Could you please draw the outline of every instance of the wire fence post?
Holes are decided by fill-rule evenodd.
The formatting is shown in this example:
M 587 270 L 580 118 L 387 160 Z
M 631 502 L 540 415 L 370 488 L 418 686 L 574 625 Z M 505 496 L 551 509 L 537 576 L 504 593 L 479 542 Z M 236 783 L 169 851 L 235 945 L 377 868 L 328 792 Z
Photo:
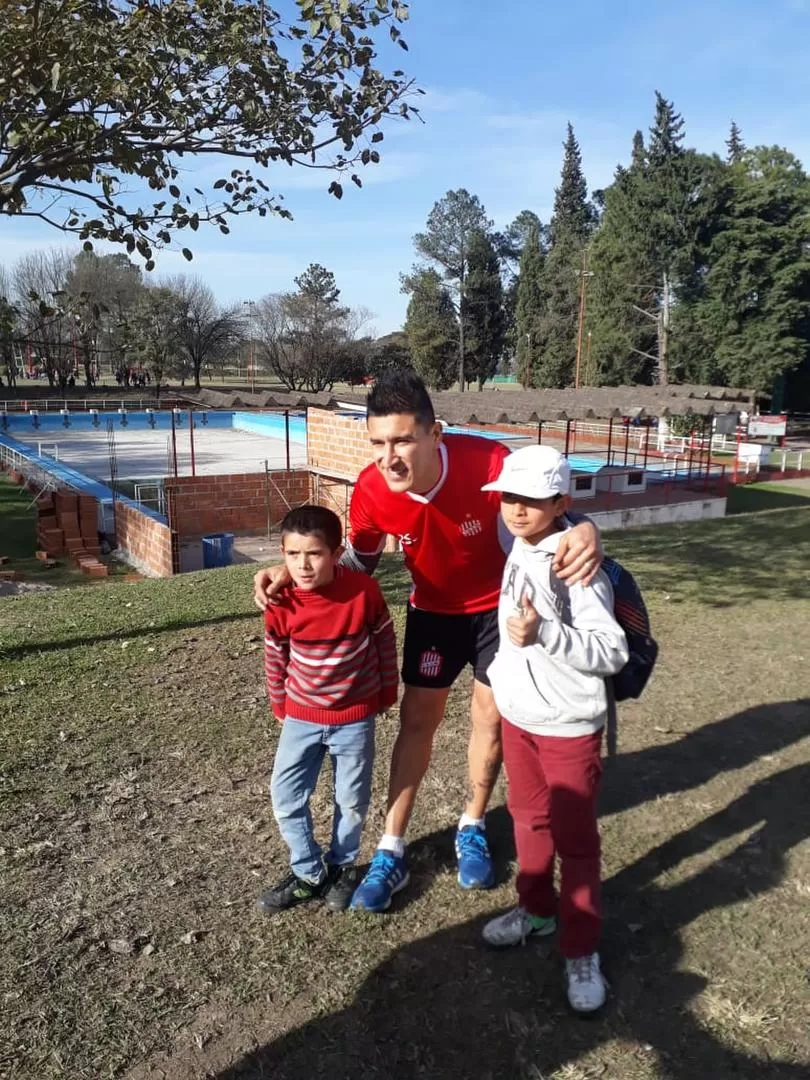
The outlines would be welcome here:
M 284 416 L 285 418 L 285 433 L 286 455 L 286 468 L 289 472 L 291 468 L 290 441 L 290 427 L 289 410 L 285 410 Z

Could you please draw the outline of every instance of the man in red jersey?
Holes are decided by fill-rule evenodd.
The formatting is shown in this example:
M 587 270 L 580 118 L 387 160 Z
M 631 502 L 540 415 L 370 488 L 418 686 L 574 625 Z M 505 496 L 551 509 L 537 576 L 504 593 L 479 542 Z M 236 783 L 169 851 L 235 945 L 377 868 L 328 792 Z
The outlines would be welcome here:
M 442 719 L 450 688 L 468 663 L 473 667 L 472 726 L 468 755 L 470 787 L 456 837 L 459 885 L 466 888 L 490 888 L 495 882 L 483 819 L 501 764 L 500 720 L 486 673 L 498 646 L 497 610 L 502 574 L 511 538 L 501 525 L 498 494 L 479 490 L 497 477 L 509 450 L 498 441 L 471 435 L 443 435 L 424 384 L 413 372 L 393 370 L 382 375 L 367 398 L 367 419 L 373 462 L 359 475 L 350 504 L 346 564 L 374 572 L 388 534 L 398 537 L 414 584 L 407 610 L 402 672 L 405 687 L 400 710 L 400 729 L 392 755 L 385 831 L 367 874 L 355 893 L 351 907 L 375 911 L 387 910 L 392 896 L 408 882 L 404 838 L 419 786 L 429 764 L 434 735 Z M 585 521 L 567 532 L 557 554 L 555 568 L 567 582 L 590 581 L 601 560 L 597 528 Z M 254 579 L 256 604 L 262 608 L 289 582 L 283 567 L 260 571 Z

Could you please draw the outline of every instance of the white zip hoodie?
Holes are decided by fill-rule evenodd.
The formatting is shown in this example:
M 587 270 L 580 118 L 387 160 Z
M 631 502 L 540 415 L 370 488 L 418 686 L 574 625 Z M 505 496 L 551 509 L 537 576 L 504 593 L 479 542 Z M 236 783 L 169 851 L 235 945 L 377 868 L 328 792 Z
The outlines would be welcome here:
M 625 634 L 613 616 L 613 589 L 607 577 L 600 571 L 589 587 L 567 586 L 550 569 L 563 532 L 555 532 L 534 546 L 516 537 L 505 568 L 498 612 L 500 639 L 499 650 L 488 672 L 498 709 L 508 721 L 534 734 L 571 737 L 594 733 L 605 725 L 608 704 L 605 678 L 621 670 L 629 658 Z M 536 644 L 521 648 L 510 643 L 505 621 L 514 614 L 524 595 L 531 602 L 541 619 Z

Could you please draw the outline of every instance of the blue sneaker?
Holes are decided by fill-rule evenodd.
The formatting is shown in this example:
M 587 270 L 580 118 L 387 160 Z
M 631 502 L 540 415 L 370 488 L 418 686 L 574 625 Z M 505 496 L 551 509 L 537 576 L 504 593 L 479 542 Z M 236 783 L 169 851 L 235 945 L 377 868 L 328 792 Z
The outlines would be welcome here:
M 494 868 L 484 829 L 473 825 L 458 829 L 456 834 L 455 849 L 458 861 L 458 882 L 464 889 L 488 889 L 494 886 L 495 880 Z
M 383 912 L 390 907 L 393 895 L 408 885 L 409 877 L 405 857 L 399 857 L 388 851 L 378 849 L 375 853 L 365 876 L 355 891 L 349 907 L 353 910 L 365 910 L 371 912 Z

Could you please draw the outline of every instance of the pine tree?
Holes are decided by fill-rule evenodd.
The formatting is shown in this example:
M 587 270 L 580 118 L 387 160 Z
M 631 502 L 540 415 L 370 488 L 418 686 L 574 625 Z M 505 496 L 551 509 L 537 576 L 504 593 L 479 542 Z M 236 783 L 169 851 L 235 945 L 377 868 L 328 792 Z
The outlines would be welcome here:
M 810 295 L 810 180 L 793 154 L 777 147 L 761 147 L 743 154 L 737 168 L 732 171 L 732 198 L 721 229 L 716 234 L 711 245 L 705 298 L 701 308 L 701 322 L 712 334 L 715 357 L 726 383 L 770 392 L 779 377 L 800 367 L 808 358 Z
M 489 235 L 493 225 L 479 199 L 464 188 L 447 192 L 443 198 L 435 203 L 428 216 L 425 232 L 414 235 L 414 244 L 418 253 L 430 262 L 438 265 L 448 288 L 456 299 L 456 310 L 460 316 L 463 308 L 467 276 L 470 238 L 476 231 Z M 458 347 L 459 383 L 462 389 L 466 381 L 465 370 L 465 320 L 460 317 L 457 321 L 459 337 Z
M 588 200 L 586 180 L 583 174 L 580 149 L 570 122 L 565 143 L 561 180 L 555 194 L 554 212 L 549 226 L 550 246 L 543 273 L 544 309 L 538 328 L 537 348 L 533 353 L 532 383 L 539 386 L 561 387 L 572 383 L 577 346 L 583 254 L 593 229 L 595 217 L 593 208 Z
M 435 269 L 419 271 L 410 280 L 411 299 L 408 305 L 405 327 L 405 331 L 414 368 L 428 385 L 438 390 L 450 388 L 455 380 L 458 358 L 458 325 L 452 298 Z
M 706 157 L 684 147 L 684 123 L 671 102 L 656 92 L 655 118 L 645 152 L 641 136 L 634 137 L 631 166 L 617 170 L 615 182 L 605 194 L 605 211 L 593 255 L 592 329 L 595 355 L 603 381 L 611 383 L 640 380 L 667 383 L 682 359 L 673 336 L 676 323 L 683 318 L 682 302 L 688 292 L 699 285 L 701 254 L 708 244 L 717 213 L 715 203 L 722 185 L 718 181 L 719 159 Z
M 587 327 L 592 336 L 592 367 L 595 371 L 594 381 L 601 386 L 652 382 L 652 357 L 656 348 L 655 316 L 648 315 L 647 309 L 655 305 L 654 277 L 655 271 L 649 260 L 649 246 L 642 235 L 645 225 L 642 207 L 647 166 L 642 135 L 637 131 L 633 141 L 632 163 L 629 168 L 618 167 L 614 182 L 604 193 L 605 205 L 601 227 L 594 240 L 589 264 L 593 275 L 589 285 Z
M 544 254 L 542 248 L 539 228 L 534 228 L 527 236 L 521 256 L 517 290 L 515 321 L 516 327 L 516 356 L 518 381 L 525 387 L 533 385 L 532 378 L 535 350 L 540 340 L 540 325 L 545 308 L 543 286 Z
M 727 153 L 727 164 L 734 165 L 740 164 L 746 149 L 740 129 L 733 119 L 731 123 L 729 136 L 726 141 Z
M 480 390 L 484 382 L 495 374 L 504 350 L 506 334 L 506 319 L 504 307 L 504 292 L 501 277 L 500 261 L 491 241 L 482 232 L 474 232 L 470 240 L 468 258 L 468 271 L 463 310 L 466 323 L 465 336 L 467 355 L 465 374 L 468 381 L 477 380 Z

